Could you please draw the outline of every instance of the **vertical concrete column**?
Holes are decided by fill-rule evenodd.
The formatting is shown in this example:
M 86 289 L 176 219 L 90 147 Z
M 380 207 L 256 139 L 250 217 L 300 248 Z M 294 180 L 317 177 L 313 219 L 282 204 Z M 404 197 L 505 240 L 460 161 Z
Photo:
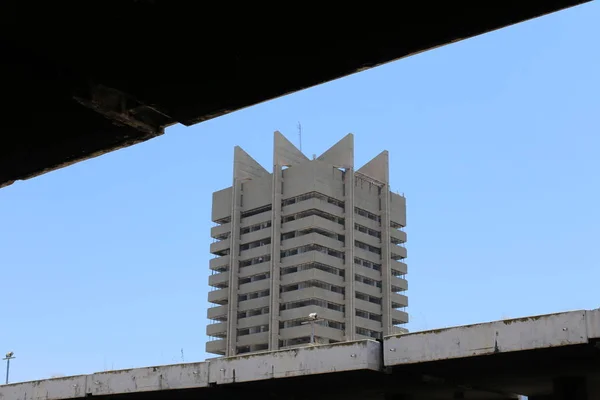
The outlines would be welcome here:
M 345 339 L 348 341 L 355 340 L 356 336 L 355 319 L 355 279 L 354 256 L 354 219 L 354 196 L 355 180 L 353 168 L 346 168 L 345 173 L 344 191 L 345 211 Z
M 388 335 L 392 333 L 391 305 L 390 294 L 392 290 L 391 285 L 391 261 L 390 212 L 390 199 L 389 186 L 386 182 L 380 189 L 381 228 L 381 260 L 382 264 L 381 268 L 382 280 L 382 318 L 383 336 Z
M 272 202 L 271 251 L 271 268 L 270 277 L 271 281 L 270 294 L 270 318 L 269 341 L 269 350 L 277 350 L 279 347 L 279 324 L 280 318 L 279 314 L 280 298 L 280 279 L 281 255 L 280 251 L 281 237 L 281 217 L 283 186 L 282 167 L 279 165 L 275 165 L 273 171 L 272 180 Z
M 240 251 L 240 228 L 241 208 L 242 182 L 238 179 L 234 178 L 232 189 L 231 221 L 229 279 L 228 294 L 227 336 L 226 343 L 226 352 L 225 356 L 235 356 L 237 348 L 237 324 L 238 302 L 238 278 L 239 264 L 238 259 Z

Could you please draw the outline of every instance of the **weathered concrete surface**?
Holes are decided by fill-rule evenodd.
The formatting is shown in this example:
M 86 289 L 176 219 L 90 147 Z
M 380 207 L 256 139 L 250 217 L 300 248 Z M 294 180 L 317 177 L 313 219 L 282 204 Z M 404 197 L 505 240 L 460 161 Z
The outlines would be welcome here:
M 195 388 L 199 389 L 214 385 L 247 382 L 277 378 L 364 370 L 381 371 L 381 344 L 375 341 L 366 340 L 321 346 L 317 346 L 227 358 L 214 359 L 206 362 L 151 367 L 103 372 L 86 375 L 13 384 L 0 387 L 0 400 L 62 400 L 79 398 L 91 395 L 96 396 Z
M 560 400 L 598 400 L 600 396 L 600 310 L 578 311 L 494 322 L 386 337 L 382 343 L 368 340 L 261 353 L 251 355 L 209 360 L 205 362 L 123 370 L 0 386 L 0 400 L 71 400 L 90 396 L 104 400 L 183 400 L 213 397 L 223 400 L 251 396 L 315 400 L 335 398 L 410 399 L 448 399 L 457 398 L 487 400 L 516 398 L 517 393 L 544 400 L 555 392 Z
M 600 310 L 577 311 L 508 320 L 392 336 L 384 338 L 384 364 L 393 378 L 393 386 L 403 385 L 407 387 L 425 378 L 433 386 L 443 384 L 471 390 L 479 389 L 500 394 L 520 394 L 542 398 L 555 395 L 554 399 L 599 399 L 595 382 L 600 382 Z M 570 382 L 567 390 L 561 382 Z
M 384 338 L 384 360 L 386 367 L 402 364 L 428 362 L 449 359 L 546 348 L 588 343 L 589 339 L 600 337 L 600 311 L 578 311 L 506 320 L 480 324 L 391 336 Z
M 374 341 L 366 340 L 311 347 L 307 347 L 226 358 L 215 359 L 209 362 L 209 383 L 218 385 L 232 383 L 237 383 L 278 378 L 294 377 L 308 375 L 363 370 L 380 371 L 382 363 L 381 356 L 381 343 Z

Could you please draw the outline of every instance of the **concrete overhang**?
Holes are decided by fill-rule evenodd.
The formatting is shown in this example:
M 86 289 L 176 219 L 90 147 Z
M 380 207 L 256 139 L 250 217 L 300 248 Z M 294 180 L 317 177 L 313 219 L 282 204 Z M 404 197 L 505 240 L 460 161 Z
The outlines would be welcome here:
M 450 3 L 438 2 L 417 9 L 413 3 L 406 5 L 389 4 L 389 15 L 402 15 L 397 25 L 384 31 L 372 29 L 369 24 L 340 26 L 331 23 L 321 29 L 308 18 L 294 24 L 288 11 L 283 15 L 269 9 L 269 20 L 256 16 L 241 24 L 231 19 L 231 9 L 221 10 L 213 9 L 207 14 L 198 14 L 197 4 L 154 0 L 128 0 L 115 3 L 92 1 L 78 3 L 5 1 L 0 4 L 2 18 L 0 46 L 4 104 L 1 111 L 2 131 L 0 138 L 0 187 L 161 135 L 166 127 L 176 123 L 191 125 L 252 105 L 404 57 L 589 1 L 585 0 L 534 0 L 511 2 L 497 0 L 482 2 L 454 1 Z M 284 29 L 273 25 L 273 21 L 284 21 Z M 367 5 L 361 8 L 361 17 L 369 12 Z M 376 16 L 387 11 L 377 5 Z M 259 32 L 261 25 L 270 28 Z
M 492 400 L 516 398 L 516 394 L 547 396 L 561 379 L 576 378 L 589 385 L 589 397 L 573 396 L 572 400 L 600 398 L 600 371 L 600 310 L 576 311 L 390 336 L 379 342 L 369 340 L 299 348 L 209 360 L 202 362 L 113 371 L 0 386 L 0 400 L 69 400 L 92 396 L 97 399 L 116 400 L 180 399 L 262 397 L 274 398 L 319 399 L 342 398 L 355 399 L 368 397 L 377 398 L 411 395 L 418 399 L 448 399 L 459 393 L 466 399 Z

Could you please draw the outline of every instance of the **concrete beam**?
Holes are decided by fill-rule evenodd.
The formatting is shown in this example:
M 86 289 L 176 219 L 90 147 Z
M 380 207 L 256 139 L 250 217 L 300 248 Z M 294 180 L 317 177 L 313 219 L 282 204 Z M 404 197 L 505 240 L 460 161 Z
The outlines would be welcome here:
M 120 394 L 162 391 L 166 392 L 178 389 L 199 389 L 229 384 L 332 373 L 360 371 L 380 371 L 382 362 L 381 357 L 381 344 L 375 341 L 367 340 L 328 345 L 307 347 L 226 358 L 220 358 L 203 362 L 111 371 L 78 376 L 21 383 L 0 386 L 0 400 L 63 400 L 74 399 L 92 395 L 96 396 Z
M 393 366 L 453 359 L 520 351 L 541 349 L 580 344 L 587 344 L 590 340 L 600 337 L 600 310 L 586 311 L 584 310 L 500 321 L 392 336 L 384 337 L 384 364 L 389 367 Z

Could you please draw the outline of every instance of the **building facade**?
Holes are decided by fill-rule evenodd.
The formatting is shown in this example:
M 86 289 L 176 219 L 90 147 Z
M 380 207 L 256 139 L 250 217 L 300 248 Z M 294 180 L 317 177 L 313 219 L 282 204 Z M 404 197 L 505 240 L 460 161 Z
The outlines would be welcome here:
M 402 325 L 408 322 L 407 297 L 402 293 L 407 290 L 406 239 L 406 203 L 404 197 L 390 191 L 388 154 L 385 150 L 358 170 L 354 170 L 354 136 L 349 134 L 320 156 L 309 159 L 279 132 L 274 133 L 273 172 L 269 172 L 239 147 L 234 149 L 234 173 L 232 186 L 213 193 L 212 220 L 216 224 L 211 230 L 212 243 L 209 250 L 216 257 L 210 260 L 210 286 L 207 335 L 212 339 L 205 344 L 207 352 L 224 356 L 307 345 L 311 342 L 321 344 L 370 338 L 379 339 L 386 335 L 403 331 Z M 311 313 L 317 313 L 317 321 L 308 321 Z

